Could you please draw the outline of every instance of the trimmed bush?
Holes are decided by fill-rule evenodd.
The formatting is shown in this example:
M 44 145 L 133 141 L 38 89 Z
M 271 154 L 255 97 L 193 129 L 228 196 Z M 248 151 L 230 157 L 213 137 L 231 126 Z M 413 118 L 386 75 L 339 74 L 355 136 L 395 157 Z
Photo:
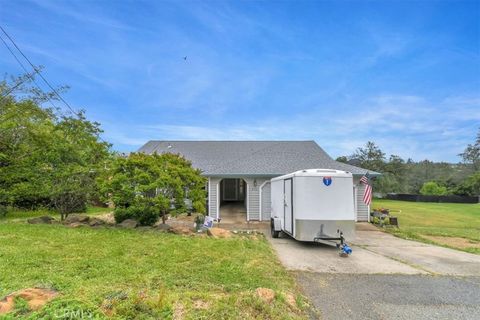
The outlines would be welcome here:
M 145 226 L 149 226 L 153 225 L 157 222 L 159 218 L 159 214 L 155 207 L 147 205 L 134 205 L 136 206 L 131 206 L 127 208 L 116 208 L 114 211 L 114 217 L 116 222 L 120 223 L 127 219 L 133 219 L 137 221 L 140 225 Z
M 133 219 L 132 211 L 127 208 L 122 207 L 118 208 L 115 208 L 114 211 L 114 218 L 116 223 L 120 223 L 128 219 Z

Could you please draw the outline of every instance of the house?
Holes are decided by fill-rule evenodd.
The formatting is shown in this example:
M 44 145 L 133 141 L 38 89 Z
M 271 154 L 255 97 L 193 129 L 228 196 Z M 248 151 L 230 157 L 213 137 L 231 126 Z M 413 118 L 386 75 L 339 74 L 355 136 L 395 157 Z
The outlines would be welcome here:
M 227 204 L 235 203 L 244 207 L 246 221 L 270 221 L 270 179 L 274 177 L 300 170 L 318 168 L 342 170 L 351 172 L 354 177 L 354 189 L 356 217 L 358 221 L 368 221 L 370 211 L 363 201 L 364 186 L 358 180 L 366 173 L 366 169 L 335 161 L 314 141 L 149 141 L 137 151 L 149 154 L 158 153 L 171 153 L 180 154 L 192 162 L 193 167 L 200 169 L 203 175 L 208 178 L 208 213 L 214 218 L 222 218 L 222 208 Z M 379 175 L 375 172 L 369 173 L 373 175 Z

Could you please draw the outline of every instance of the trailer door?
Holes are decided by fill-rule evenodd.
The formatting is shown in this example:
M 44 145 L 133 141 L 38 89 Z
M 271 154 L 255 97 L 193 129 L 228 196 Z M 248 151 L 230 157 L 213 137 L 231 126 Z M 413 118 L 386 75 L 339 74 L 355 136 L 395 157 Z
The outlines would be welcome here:
M 293 235 L 293 214 L 292 197 L 293 193 L 292 186 L 292 180 L 291 178 L 289 179 L 285 179 L 284 182 L 284 231 Z

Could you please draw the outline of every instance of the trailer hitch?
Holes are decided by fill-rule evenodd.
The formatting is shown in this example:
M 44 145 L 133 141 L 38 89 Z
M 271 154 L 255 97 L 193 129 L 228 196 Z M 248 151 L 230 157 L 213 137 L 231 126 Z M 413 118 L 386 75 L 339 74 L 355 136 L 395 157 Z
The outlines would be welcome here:
M 338 229 L 337 230 L 338 237 L 333 237 L 328 235 L 323 232 L 324 225 L 323 224 L 320 226 L 320 230 L 316 237 L 314 238 L 314 242 L 323 241 L 330 241 L 335 243 L 336 247 L 340 249 L 340 253 L 339 251 L 340 256 L 344 257 L 348 257 L 352 252 L 352 250 L 350 246 L 345 242 L 345 239 L 343 235 L 343 232 Z M 337 242 L 335 241 L 339 241 L 339 243 Z

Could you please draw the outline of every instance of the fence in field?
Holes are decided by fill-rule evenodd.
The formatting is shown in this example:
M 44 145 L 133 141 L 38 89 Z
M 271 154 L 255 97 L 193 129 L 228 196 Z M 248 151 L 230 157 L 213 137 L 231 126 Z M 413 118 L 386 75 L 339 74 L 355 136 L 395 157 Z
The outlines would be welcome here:
M 480 196 L 467 196 L 449 195 L 443 196 L 429 195 L 407 194 L 395 194 L 391 193 L 387 195 L 387 199 L 394 200 L 406 201 L 417 202 L 427 202 L 448 203 L 480 203 Z

